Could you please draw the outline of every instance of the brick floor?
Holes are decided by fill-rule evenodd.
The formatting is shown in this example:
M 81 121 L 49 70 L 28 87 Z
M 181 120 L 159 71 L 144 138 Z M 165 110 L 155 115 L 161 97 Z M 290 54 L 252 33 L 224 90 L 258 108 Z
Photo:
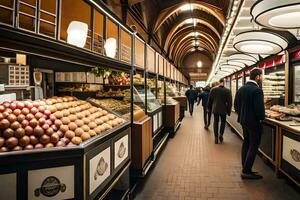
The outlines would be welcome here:
M 242 143 L 241 139 L 233 133 L 227 127 L 224 136 L 224 143 L 215 145 L 213 136 L 212 125 L 208 131 L 204 130 L 202 115 L 202 107 L 198 106 L 192 118 L 187 113 L 178 132 L 173 139 L 170 139 L 159 159 L 154 167 L 137 190 L 136 200 L 165 200 L 169 199 L 174 200 L 194 200 L 198 199 L 217 200 L 291 200 L 300 199 L 300 194 L 283 179 L 279 179 L 275 178 L 273 170 L 268 166 L 257 156 L 254 168 L 264 176 L 263 180 L 242 181 L 240 177 L 240 151 Z

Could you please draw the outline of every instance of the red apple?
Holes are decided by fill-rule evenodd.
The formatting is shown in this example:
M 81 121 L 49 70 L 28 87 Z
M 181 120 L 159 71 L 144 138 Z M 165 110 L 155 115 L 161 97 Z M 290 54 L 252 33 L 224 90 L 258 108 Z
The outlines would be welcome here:
M 21 110 L 23 109 L 25 105 L 24 104 L 23 102 L 18 102 L 17 104 L 17 108 Z
M 10 107 L 10 103 L 8 102 L 4 102 L 3 105 L 5 108 L 9 108 Z
M 13 110 L 17 108 L 17 104 L 15 103 L 11 103 L 9 108 Z
M 24 108 L 23 107 L 22 112 L 24 115 L 28 115 L 30 111 L 28 108 Z
M 0 113 L 4 112 L 5 108 L 5 106 L 4 105 L 0 105 Z
M 45 110 L 44 113 L 45 115 L 50 116 L 51 114 L 52 113 L 48 110 Z
M 37 108 L 40 106 L 40 103 L 36 101 L 34 101 L 33 104 L 34 107 Z
M 45 107 L 43 106 L 39 106 L 38 108 L 39 112 L 44 113 L 45 111 Z
M 33 107 L 30 111 L 34 116 L 38 111 L 39 110 L 35 107 Z
M 33 106 L 31 102 L 27 101 L 24 103 L 26 105 L 24 106 L 30 110 L 34 107 Z
M 13 114 L 15 114 L 17 116 L 21 114 L 21 110 L 19 109 L 15 109 L 14 111 L 13 109 Z

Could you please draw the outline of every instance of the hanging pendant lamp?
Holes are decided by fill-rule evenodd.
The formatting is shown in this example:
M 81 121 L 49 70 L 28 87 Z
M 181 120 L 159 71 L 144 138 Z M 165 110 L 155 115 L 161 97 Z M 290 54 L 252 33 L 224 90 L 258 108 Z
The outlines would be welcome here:
M 256 57 L 253 55 L 246 54 L 236 53 L 238 54 L 233 54 L 228 57 L 228 60 L 233 61 L 237 61 L 243 63 L 247 66 L 250 66 L 255 64 L 259 60 L 258 56 Z
M 263 26 L 274 28 L 285 29 L 291 29 L 300 28 L 300 1 L 298 0 L 261 0 L 263 1 L 258 1 L 252 6 L 251 10 L 251 14 L 255 22 L 260 25 Z
M 277 34 L 265 31 L 253 30 L 254 31 L 249 31 L 243 32 L 239 34 L 234 38 L 233 42 L 233 46 L 236 50 L 244 53 L 257 54 L 269 55 L 276 54 L 282 51 L 287 48 L 288 44 L 287 40 L 281 36 Z

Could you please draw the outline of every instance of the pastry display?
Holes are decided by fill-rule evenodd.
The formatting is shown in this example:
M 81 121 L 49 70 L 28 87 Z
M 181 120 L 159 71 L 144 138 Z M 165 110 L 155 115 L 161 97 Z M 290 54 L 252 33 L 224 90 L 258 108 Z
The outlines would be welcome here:
M 111 110 L 123 116 L 124 119 L 130 120 L 130 101 L 111 99 L 112 98 L 106 99 L 96 99 L 90 98 L 89 100 L 94 103 L 110 109 Z M 145 115 L 144 111 L 138 106 L 137 105 L 133 105 L 134 119 L 134 121 L 138 121 L 144 117 Z
M 73 85 L 64 86 L 60 86 L 58 89 L 59 92 L 98 92 L 100 89 L 100 85 L 92 84 L 71 84 Z
M 130 91 L 130 89 L 120 90 L 122 89 L 112 90 L 111 88 L 107 91 L 99 91 L 97 94 L 98 97 L 121 97 L 125 98 L 124 97 L 129 95 Z
M 279 98 L 285 95 L 285 76 L 283 71 L 280 72 L 277 72 L 271 73 L 267 75 L 264 75 L 263 87 L 264 95 L 265 98 Z
M 124 120 L 105 110 L 93 106 L 89 103 L 85 101 L 79 100 L 74 97 L 67 97 L 54 97 L 45 100 L 29 101 L 19 101 L 5 102 L 0 105 L 0 152 L 27 150 L 45 148 L 69 146 L 78 145 L 84 141 L 89 139 L 94 136 L 103 134 L 108 130 L 121 124 L 124 123 Z

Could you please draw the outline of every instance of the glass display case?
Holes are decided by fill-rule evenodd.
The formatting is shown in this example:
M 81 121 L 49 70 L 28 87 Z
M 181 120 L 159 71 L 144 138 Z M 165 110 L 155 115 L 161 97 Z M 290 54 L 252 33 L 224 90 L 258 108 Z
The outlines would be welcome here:
M 136 85 L 135 84 L 133 93 L 134 95 L 134 103 L 139 106 L 145 109 L 147 109 L 147 112 L 153 112 L 161 107 L 161 106 L 160 102 L 159 102 L 151 91 L 150 88 L 147 88 L 147 108 L 145 108 L 146 103 L 146 99 L 145 90 L 144 86 L 140 85 Z
M 175 97 L 179 96 L 176 88 L 175 85 L 171 84 L 173 83 L 167 82 L 166 83 L 166 104 L 175 104 L 179 103 L 177 101 L 172 98 Z
M 234 102 L 236 93 L 237 89 L 236 91 L 237 80 L 235 79 L 233 79 L 231 83 L 231 90 L 232 98 L 232 102 Z
M 272 106 L 273 105 L 284 105 L 285 89 L 285 77 L 284 66 L 278 66 L 280 67 L 269 68 L 264 70 L 263 80 L 262 85 L 263 83 L 262 88 L 264 92 L 264 96 L 265 106 L 268 108 Z
M 297 64 L 293 66 L 293 100 L 292 98 L 294 104 L 295 103 L 300 103 L 300 64 Z

